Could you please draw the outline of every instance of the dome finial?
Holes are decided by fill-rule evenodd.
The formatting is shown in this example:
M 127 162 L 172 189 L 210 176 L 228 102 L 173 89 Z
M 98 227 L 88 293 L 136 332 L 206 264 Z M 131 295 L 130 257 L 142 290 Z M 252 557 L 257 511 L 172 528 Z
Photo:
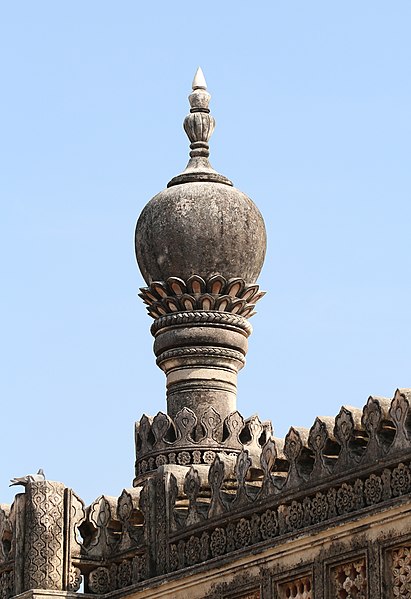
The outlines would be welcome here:
M 213 169 L 209 161 L 209 140 L 215 128 L 215 122 L 214 117 L 210 114 L 209 105 L 211 96 L 207 89 L 207 84 L 201 67 L 198 67 L 192 83 L 192 92 L 189 96 L 190 112 L 184 120 L 184 129 L 190 141 L 190 159 L 186 168 L 183 173 L 175 177 L 168 183 L 168 187 L 184 183 L 203 181 L 207 181 L 221 183 L 232 186 L 232 182 L 224 176 Z
M 201 89 L 207 90 L 207 84 L 202 70 L 201 67 L 198 67 L 193 80 L 192 85 L 192 90 Z

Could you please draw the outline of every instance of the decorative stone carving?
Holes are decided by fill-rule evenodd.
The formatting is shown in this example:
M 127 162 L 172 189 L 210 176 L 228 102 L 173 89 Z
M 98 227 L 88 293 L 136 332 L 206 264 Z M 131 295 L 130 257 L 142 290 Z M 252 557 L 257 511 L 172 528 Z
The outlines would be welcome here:
M 262 448 L 260 461 L 263 472 L 263 481 L 260 492 L 260 497 L 263 498 L 268 496 L 276 491 L 272 475 L 277 455 L 277 451 L 275 443 L 272 439 L 268 439 Z
M 356 497 L 352 486 L 344 482 L 337 492 L 336 504 L 338 512 L 341 515 L 353 511 L 355 508 L 355 501 Z
M 250 522 L 251 536 L 251 544 L 253 544 L 257 543 L 261 541 L 260 522 L 260 516 L 257 514 L 252 514 Z
M 343 406 L 340 411 L 335 420 L 334 434 L 341 447 L 341 449 L 335 468 L 337 472 L 353 466 L 353 457 L 350 453 L 349 444 L 354 432 L 354 422 L 352 412 Z
M 178 569 L 179 567 L 179 555 L 177 547 L 174 543 L 170 545 L 169 558 L 169 569 L 170 571 L 174 571 Z
M 212 557 L 216 557 L 224 554 L 225 552 L 227 539 L 225 530 L 222 528 L 216 528 L 211 534 L 210 544 L 210 548 Z
M 104 567 L 99 567 L 90 572 L 88 579 L 88 591 L 94 593 L 99 594 L 108 593 L 111 589 L 111 583 L 110 572 L 108 568 Z
M 252 464 L 252 461 L 249 456 L 248 451 L 244 450 L 239 454 L 238 454 L 235 468 L 235 472 L 237 480 L 238 485 L 237 489 L 237 493 L 231 507 L 233 508 L 240 504 L 249 502 L 249 498 L 247 494 L 245 482 L 248 472 Z
M 310 513 L 311 523 L 313 524 L 317 524 L 326 520 L 327 520 L 329 511 L 329 503 L 326 496 L 322 492 L 317 492 L 311 500 L 309 509 Z
M 409 448 L 410 444 L 410 439 L 407 424 L 410 417 L 410 409 L 411 391 L 404 389 L 401 390 L 397 389 L 389 411 L 389 414 L 395 425 L 396 430 L 393 443 L 390 449 L 390 453 L 392 453 Z
M 368 400 L 366 405 L 363 410 L 362 419 L 362 423 L 369 437 L 365 452 L 362 458 L 362 461 L 366 461 L 372 459 L 377 459 L 384 453 L 384 448 L 379 436 L 380 429 L 383 418 L 387 415 L 390 402 L 384 398 L 376 398 L 370 397 Z
M 15 595 L 14 588 L 14 570 L 6 570 L 0 573 L 0 599 L 8 599 Z
M 232 313 L 217 311 L 210 311 L 191 311 L 177 312 L 167 315 L 162 316 L 154 321 L 150 329 L 153 336 L 157 337 L 157 333 L 164 329 L 171 327 L 186 325 L 191 329 L 191 325 L 200 325 L 206 327 L 212 327 L 216 326 L 220 328 L 226 325 L 238 328 L 248 337 L 252 332 L 252 326 L 245 317 Z
M 326 420 L 322 418 L 317 417 L 313 425 L 310 430 L 308 438 L 308 444 L 314 454 L 314 462 L 313 469 L 311 473 L 311 478 L 319 478 L 328 475 L 330 471 L 325 462 L 323 454 L 326 444 L 330 437 L 330 436 Z
M 215 443 L 221 443 L 221 434 L 220 434 L 222 420 L 218 412 L 210 405 L 201 416 L 201 423 L 203 426 L 205 431 L 204 436 L 204 442 L 215 446 Z
M 9 553 L 9 559 L 14 560 L 14 595 L 21 594 L 24 590 L 24 579 L 25 575 L 24 560 L 20 558 L 26 555 L 25 539 L 26 537 L 25 531 L 26 523 L 26 501 L 27 497 L 26 493 L 20 493 L 16 495 L 9 512 L 9 519 L 12 531 L 11 546 Z M 8 543 L 6 540 L 6 551 L 8 548 Z M 4 511 L 7 513 L 7 509 Z
M 174 507 L 178 490 L 175 476 L 170 472 L 161 473 L 161 471 L 155 476 L 154 485 L 155 494 L 151 498 L 149 509 L 154 513 L 154 520 L 152 524 L 154 533 L 151 539 L 153 556 L 155 560 L 155 570 L 156 574 L 164 574 L 168 569 L 168 536 L 170 531 L 177 529 L 174 517 Z
M 29 483 L 26 487 L 26 527 L 25 552 L 24 585 L 26 590 L 32 589 L 63 590 L 64 540 L 64 487 L 62 483 L 47 481 Z
M 73 592 L 77 592 L 80 588 L 82 580 L 82 576 L 80 568 L 73 566 L 71 566 L 69 570 L 67 589 L 68 591 Z
M 141 491 L 141 487 L 137 489 L 124 489 L 117 502 L 117 516 L 122 525 L 121 542 L 120 540 L 119 550 L 122 551 L 129 549 L 129 548 L 142 542 L 142 526 L 144 518 L 139 505 L 139 499 Z
M 147 568 L 147 558 L 145 553 L 140 555 L 136 555 L 133 559 L 132 563 L 133 567 L 133 572 L 132 577 L 133 583 L 136 583 L 146 579 L 148 575 Z M 170 559 L 171 561 L 171 556 Z
M 354 561 L 335 566 L 331 571 L 331 582 L 333 590 L 332 597 L 336 599 L 367 599 L 367 578 L 366 563 L 364 558 L 360 558 Z
M 313 599 L 312 590 L 312 581 L 311 576 L 303 576 L 289 581 L 278 584 L 278 599 Z
M 266 292 L 260 292 L 257 284 L 247 284 L 242 278 L 234 278 L 227 281 L 222 275 L 214 275 L 206 281 L 198 275 L 193 275 L 185 281 L 177 277 L 169 277 L 166 282 L 160 281 L 152 282 L 150 286 L 141 288 L 139 295 L 147 305 L 147 312 L 154 318 L 159 318 L 169 313 L 200 310 L 201 311 L 208 310 L 234 313 L 248 318 L 253 315 L 256 303 L 264 296 Z
M 200 539 L 196 536 L 192 535 L 189 539 L 186 545 L 185 549 L 186 561 L 188 565 L 192 565 L 200 561 L 200 557 L 201 547 Z
M 245 547 L 249 545 L 251 540 L 251 530 L 250 521 L 245 518 L 241 518 L 236 526 L 236 536 L 235 534 L 236 542 L 236 547 L 237 549 Z
M 284 516 L 286 528 L 289 532 L 298 530 L 303 527 L 304 521 L 304 512 L 303 507 L 301 503 L 297 501 L 293 501 L 289 506 L 285 506 L 284 512 Z
M 235 411 L 227 416 L 224 422 L 226 428 L 228 432 L 228 436 L 225 441 L 225 445 L 231 448 L 240 448 L 242 445 L 239 436 L 244 427 L 244 419 L 238 411 Z
M 9 517 L 10 511 L 10 506 L 0 505 L 0 564 L 9 560 L 12 547 L 12 525 Z
M 411 483 L 411 474 L 410 469 L 406 464 L 400 463 L 398 467 L 394 468 L 391 474 L 391 484 L 392 494 L 394 497 L 403 495 L 409 492 Z
M 252 417 L 248 418 L 245 422 L 250 434 L 250 441 L 246 444 L 247 448 L 250 453 L 259 453 L 261 448 L 259 441 L 264 429 L 258 415 L 253 415 Z
M 128 559 L 123 559 L 118 566 L 117 571 L 117 588 L 123 588 L 131 585 L 133 581 L 133 572 L 132 561 Z
M 81 525 L 85 522 L 86 518 L 85 506 L 83 501 L 73 490 L 67 490 L 66 496 L 67 506 L 70 516 L 70 528 L 69 551 L 71 558 L 80 556 L 84 544 L 79 540 L 81 539 L 80 530 Z
M 184 408 L 176 414 L 174 421 L 176 426 L 177 442 L 178 445 L 182 445 L 193 444 L 192 434 L 197 422 L 197 418 L 193 411 L 188 408 Z
M 93 535 L 89 543 L 85 544 L 85 549 L 90 556 L 108 556 L 112 551 L 117 542 L 112 523 L 117 519 L 117 502 L 114 497 L 101 496 L 90 505 L 88 516 L 88 520 L 94 531 Z
M 199 513 L 197 503 L 197 497 L 200 491 L 201 481 L 197 471 L 191 465 L 191 467 L 185 478 L 184 485 L 184 491 L 189 500 L 189 504 L 188 513 L 186 521 L 186 526 L 190 526 L 199 522 L 203 519 L 202 515 Z
M 405 599 L 410 597 L 411 589 L 411 546 L 404 546 L 394 549 L 392 553 L 391 583 L 392 587 L 393 597 L 402 597 Z
M 279 531 L 279 524 L 277 515 L 275 511 L 268 508 L 261 516 L 260 521 L 260 526 L 261 536 L 263 540 L 267 540 L 274 537 L 278 535 Z
M 237 453 L 242 447 L 240 436 L 246 425 L 240 413 L 236 411 L 229 414 L 223 422 L 220 416 L 213 407 L 209 405 L 200 416 L 200 423 L 194 412 L 188 408 L 184 408 L 176 414 L 173 420 L 160 411 L 152 421 L 145 415 L 142 419 L 142 424 L 136 423 L 136 445 L 137 451 L 135 484 L 139 483 L 149 472 L 158 468 L 163 465 L 175 463 L 186 466 L 193 464 L 211 464 L 216 454 L 215 450 L 220 449 L 226 454 Z M 259 444 L 254 451 L 260 451 Z M 257 427 L 262 426 L 257 419 Z M 144 446 L 146 453 L 142 453 Z
M 157 412 L 159 413 L 154 417 L 151 428 L 155 439 L 153 446 L 156 450 L 162 449 L 167 446 L 165 439 L 167 433 L 172 423 L 171 419 L 165 414 L 161 412 Z
M 301 454 L 303 446 L 303 442 L 301 438 L 301 433 L 293 427 L 291 427 L 285 439 L 284 449 L 284 453 L 289 463 L 289 469 L 285 485 L 286 488 L 297 486 L 301 483 L 302 479 L 298 469 L 297 462 Z
M 224 479 L 225 466 L 217 454 L 215 458 L 213 463 L 210 468 L 208 478 L 211 491 L 211 501 L 208 513 L 208 517 L 213 517 L 225 512 L 225 506 L 222 499 L 221 490 Z

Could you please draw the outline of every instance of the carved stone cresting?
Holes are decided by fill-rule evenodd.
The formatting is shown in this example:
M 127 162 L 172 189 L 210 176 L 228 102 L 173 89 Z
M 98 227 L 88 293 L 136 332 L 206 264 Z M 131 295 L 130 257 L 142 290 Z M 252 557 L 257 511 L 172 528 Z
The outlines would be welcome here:
M 201 486 L 201 481 L 197 469 L 196 471 L 192 465 L 186 476 L 184 482 L 184 491 L 189 500 L 189 504 L 187 517 L 186 522 L 186 526 L 190 526 L 199 522 L 203 519 L 202 515 L 199 512 L 197 501 Z
M 411 441 L 407 424 L 408 424 L 411 415 L 410 410 L 411 390 L 407 389 L 397 389 L 389 411 L 390 416 L 394 422 L 396 430 L 392 448 L 392 450 L 400 451 L 409 447 Z
M 208 517 L 212 517 L 223 513 L 226 509 L 222 498 L 221 491 L 224 479 L 225 467 L 224 462 L 220 460 L 218 454 L 215 458 L 213 463 L 210 468 L 208 478 L 211 491 L 211 500 Z
M 244 450 L 239 454 L 238 453 L 235 469 L 236 478 L 238 483 L 237 493 L 232 505 L 235 506 L 249 501 L 249 497 L 247 493 L 245 483 L 248 472 L 252 464 L 252 462 L 249 456 L 248 451 Z
M 200 464 L 210 465 L 213 461 L 217 450 L 227 455 L 240 453 L 241 449 L 245 448 L 254 461 L 254 467 L 260 470 L 261 435 L 264 429 L 257 416 L 245 421 L 238 411 L 228 414 L 223 421 L 218 412 L 211 406 L 205 406 L 200 418 L 189 408 L 183 408 L 172 418 L 160 412 L 152 419 L 144 415 L 135 428 L 136 452 L 136 484 L 151 472 L 164 465 L 173 463 L 185 466 Z M 242 443 L 240 437 L 243 433 L 249 440 Z
M 118 541 L 115 531 L 117 530 L 114 524 L 117 519 L 117 502 L 114 497 L 101 496 L 94 501 L 88 509 L 88 514 L 87 521 L 91 534 L 85 541 L 83 545 L 83 551 L 91 557 L 106 557 L 110 555 L 114 549 Z
M 141 491 L 141 487 L 136 489 L 124 489 L 117 502 L 117 516 L 121 524 L 121 539 L 119 545 L 119 551 L 124 551 L 142 544 L 143 538 L 143 531 L 142 526 L 144 522 L 144 517 L 140 508 L 139 502 Z
M 260 461 L 263 472 L 263 480 L 260 492 L 260 497 L 263 498 L 268 496 L 274 493 L 276 489 L 273 478 L 273 471 L 277 455 L 277 449 L 274 440 L 268 439 L 262 449 Z

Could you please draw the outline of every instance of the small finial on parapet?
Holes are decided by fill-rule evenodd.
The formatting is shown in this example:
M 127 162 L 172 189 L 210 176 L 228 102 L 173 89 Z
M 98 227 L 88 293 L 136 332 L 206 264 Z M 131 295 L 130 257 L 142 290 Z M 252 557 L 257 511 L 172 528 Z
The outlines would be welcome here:
M 193 90 L 200 89 L 207 89 L 207 84 L 202 70 L 201 67 L 198 67 L 193 80 L 192 84 L 192 88 Z

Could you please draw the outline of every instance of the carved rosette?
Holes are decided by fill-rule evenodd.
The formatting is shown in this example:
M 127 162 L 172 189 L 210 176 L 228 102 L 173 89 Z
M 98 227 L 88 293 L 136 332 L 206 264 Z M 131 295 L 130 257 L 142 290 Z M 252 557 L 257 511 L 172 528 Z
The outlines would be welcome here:
M 64 485 L 58 482 L 42 481 L 29 483 L 26 488 L 26 526 L 24 584 L 25 590 L 34 589 L 63 590 L 64 552 Z

